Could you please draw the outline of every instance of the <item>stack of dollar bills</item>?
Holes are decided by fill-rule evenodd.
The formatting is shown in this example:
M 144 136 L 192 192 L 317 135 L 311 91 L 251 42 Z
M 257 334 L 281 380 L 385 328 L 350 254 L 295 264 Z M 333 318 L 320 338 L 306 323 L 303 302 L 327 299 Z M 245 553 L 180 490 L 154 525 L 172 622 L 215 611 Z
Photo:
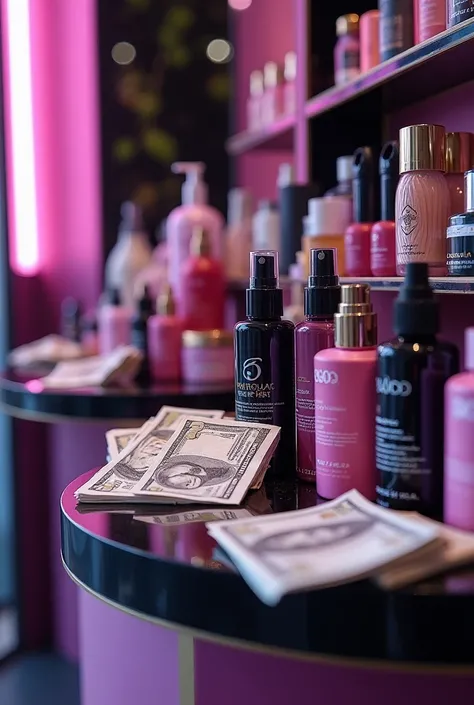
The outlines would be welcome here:
M 472 561 L 474 557 L 474 535 L 454 529 L 414 513 L 397 512 L 375 506 L 353 489 L 337 499 L 313 508 L 270 515 L 209 523 L 207 529 L 225 555 L 249 586 L 264 603 L 273 606 L 287 593 L 323 588 L 371 577 L 383 588 L 398 588 Z
M 109 462 L 76 491 L 76 498 L 81 502 L 113 503 L 204 504 L 239 505 L 249 490 L 259 488 L 279 440 L 280 430 L 278 426 L 241 422 L 223 418 L 224 411 L 163 407 L 157 415 L 148 421 L 139 429 L 115 429 L 107 433 Z

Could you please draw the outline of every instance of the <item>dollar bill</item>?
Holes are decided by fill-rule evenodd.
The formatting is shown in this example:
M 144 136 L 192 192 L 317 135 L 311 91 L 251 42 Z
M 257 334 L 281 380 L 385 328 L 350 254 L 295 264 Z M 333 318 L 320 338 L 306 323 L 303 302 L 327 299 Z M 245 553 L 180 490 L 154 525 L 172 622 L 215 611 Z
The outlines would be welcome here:
M 158 515 L 135 515 L 134 519 L 145 523 L 162 526 L 173 526 L 194 523 L 209 523 L 215 521 L 225 521 L 254 516 L 248 509 L 242 508 L 230 509 L 207 508 L 205 509 L 191 509 L 187 511 L 178 510 L 174 512 L 171 512 Z
M 61 362 L 46 376 L 40 379 L 46 388 L 73 388 L 99 386 L 106 386 L 123 379 L 133 379 L 137 372 L 142 359 L 142 353 L 131 346 L 121 346 L 107 355 L 97 356 L 76 360 Z
M 229 504 L 239 504 L 263 468 L 267 467 L 279 440 L 280 429 L 276 426 L 239 422 L 232 419 L 204 420 L 197 417 L 184 417 L 163 451 L 135 488 L 136 498 L 158 502 L 191 502 Z
M 145 423 L 132 441 L 116 457 L 112 459 L 88 481 L 76 491 L 76 497 L 79 501 L 118 502 L 136 501 L 134 494 L 137 484 L 162 450 L 163 447 L 173 434 L 173 424 L 177 423 L 176 408 L 170 414 L 170 407 L 163 407 L 157 415 Z M 223 411 L 210 411 L 204 410 L 203 414 L 216 414 L 223 415 Z
M 317 507 L 275 515 L 225 522 L 215 522 L 208 525 L 208 531 L 237 567 L 242 576 L 262 601 L 269 605 L 276 605 L 284 594 L 295 591 L 322 588 L 367 577 L 410 556 L 418 560 L 432 551 L 435 544 L 442 545 L 437 527 L 408 519 L 374 505 L 361 496 L 357 491 L 352 490 L 339 498 Z

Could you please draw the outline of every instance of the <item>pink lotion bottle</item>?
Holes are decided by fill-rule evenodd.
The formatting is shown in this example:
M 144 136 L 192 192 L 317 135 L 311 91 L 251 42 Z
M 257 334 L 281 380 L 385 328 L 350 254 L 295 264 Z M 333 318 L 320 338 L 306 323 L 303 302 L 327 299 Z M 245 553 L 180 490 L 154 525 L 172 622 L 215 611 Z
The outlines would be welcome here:
M 321 350 L 334 346 L 334 315 L 337 311 L 340 300 L 340 289 L 336 265 L 338 252 L 334 249 L 310 249 L 310 256 L 308 285 L 304 290 L 304 314 L 305 320 L 297 325 L 295 331 L 296 401 L 297 457 L 297 476 L 304 481 L 315 482 L 316 476 L 315 451 L 314 371 L 314 356 Z
M 131 332 L 133 309 L 121 305 L 120 294 L 119 289 L 112 289 L 109 293 L 109 300 L 100 307 L 97 314 L 98 342 L 99 354 L 105 355 L 113 351 L 118 347 L 131 344 Z
M 156 306 L 156 314 L 151 316 L 147 322 L 147 335 L 150 372 L 152 379 L 157 382 L 175 382 L 181 379 L 181 347 L 183 328 L 181 320 L 175 314 L 175 306 L 171 288 L 167 285 L 163 292 L 158 296 Z
M 372 276 L 377 277 L 392 277 L 396 275 L 395 228 L 395 197 L 399 174 L 399 154 L 397 142 L 388 142 L 383 146 L 379 162 L 381 205 L 381 221 L 374 224 L 371 233 L 371 243 L 370 260 Z
M 446 169 L 445 138 L 445 128 L 439 125 L 419 124 L 400 129 L 400 178 L 397 189 L 395 210 L 397 275 L 405 276 L 405 265 L 409 262 L 422 262 L 428 264 L 430 276 L 446 276 L 446 235 L 450 206 L 450 193 L 444 174 Z
M 371 232 L 374 224 L 374 171 L 372 151 L 370 147 L 360 147 L 354 154 L 352 188 L 353 186 L 353 222 L 346 230 L 344 239 L 345 261 L 345 276 L 350 277 L 365 277 L 371 275 L 370 262 Z
M 445 385 L 445 413 L 444 498 L 444 522 L 461 529 L 474 531 L 474 328 L 468 328 L 465 333 L 465 366 L 468 371 L 452 376 Z
M 374 500 L 376 487 L 375 438 L 377 339 L 377 316 L 373 311 L 370 299 L 370 289 L 368 285 L 342 285 L 341 290 L 341 301 L 338 312 L 335 316 L 335 348 L 321 351 L 314 357 L 316 462 L 316 483 L 318 495 L 326 499 L 332 499 L 347 491 L 355 488 L 370 500 Z
M 225 304 L 225 281 L 223 265 L 212 257 L 210 238 L 206 230 L 198 227 L 194 231 L 190 246 L 190 255 L 183 264 L 181 272 L 181 297 L 178 303 L 178 312 L 186 330 L 205 331 L 224 328 Z
M 450 210 L 449 217 L 460 214 L 465 213 L 464 173 L 471 169 L 471 143 L 472 137 L 471 133 L 465 132 L 451 132 L 446 134 L 446 173 L 445 178 L 448 186 L 450 197 Z
M 446 30 L 447 13 L 446 0 L 414 0 L 415 20 L 415 44 L 423 42 Z

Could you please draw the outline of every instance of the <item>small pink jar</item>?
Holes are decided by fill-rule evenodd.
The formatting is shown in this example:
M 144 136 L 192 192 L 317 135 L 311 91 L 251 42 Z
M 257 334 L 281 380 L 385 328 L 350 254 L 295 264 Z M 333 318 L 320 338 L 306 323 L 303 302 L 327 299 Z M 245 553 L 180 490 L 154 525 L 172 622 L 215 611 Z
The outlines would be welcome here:
M 183 332 L 182 341 L 182 380 L 189 383 L 204 384 L 227 383 L 234 385 L 234 360 L 233 337 L 232 332 L 216 329 L 207 331 L 195 331 L 187 330 Z

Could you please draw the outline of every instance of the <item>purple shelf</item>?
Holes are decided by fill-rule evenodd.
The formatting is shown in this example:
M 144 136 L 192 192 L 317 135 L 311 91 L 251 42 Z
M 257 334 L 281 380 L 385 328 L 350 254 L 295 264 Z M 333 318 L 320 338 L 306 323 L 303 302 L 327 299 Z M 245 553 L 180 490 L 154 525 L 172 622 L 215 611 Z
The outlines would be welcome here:
M 431 96 L 470 80 L 474 79 L 474 64 L 472 60 L 474 46 L 471 42 L 474 37 L 474 19 L 471 19 L 420 44 L 383 63 L 344 86 L 330 88 L 307 101 L 305 112 L 308 119 L 317 117 L 358 99 L 367 94 L 379 91 L 385 107 L 398 108 Z
M 292 149 L 293 145 L 294 129 L 296 122 L 294 115 L 282 119 L 258 131 L 246 131 L 235 135 L 226 142 L 226 148 L 228 153 L 233 156 L 241 155 L 252 150 L 263 149 Z

